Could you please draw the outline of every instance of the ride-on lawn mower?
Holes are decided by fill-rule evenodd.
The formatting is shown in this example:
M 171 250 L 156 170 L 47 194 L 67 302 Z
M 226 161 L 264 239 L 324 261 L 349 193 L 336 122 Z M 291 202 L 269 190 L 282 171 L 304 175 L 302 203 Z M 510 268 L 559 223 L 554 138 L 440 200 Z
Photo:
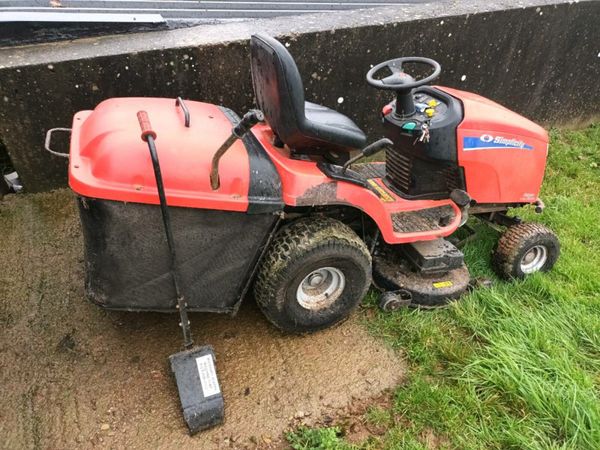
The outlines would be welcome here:
M 115 98 L 104 101 L 92 111 L 78 111 L 73 120 L 69 169 L 70 185 L 77 195 L 85 241 L 86 289 L 90 300 L 104 308 L 133 311 L 179 311 L 186 350 L 170 357 L 187 423 L 192 433 L 222 421 L 224 404 L 214 368 L 214 355 L 211 348 L 192 349 L 188 311 L 235 313 L 250 290 L 268 320 L 284 332 L 305 333 L 327 328 L 345 319 L 363 298 L 372 283 L 383 292 L 381 307 L 388 310 L 404 305 L 434 307 L 457 298 L 467 290 L 470 278 L 460 250 L 446 238 L 465 223 L 469 214 L 506 227 L 494 254 L 494 265 L 503 278 L 518 278 L 553 267 L 559 253 L 559 241 L 549 229 L 508 216 L 507 210 L 532 203 L 540 213 L 544 205 L 538 197 L 548 150 L 548 137 L 544 129 L 517 114 L 478 95 L 443 87 L 425 86 L 440 74 L 440 64 L 428 58 L 403 57 L 375 65 L 367 74 L 367 82 L 375 88 L 392 91 L 396 97 L 381 112 L 385 138 L 368 145 L 366 136 L 351 119 L 329 108 L 305 101 L 300 73 L 285 46 L 267 35 L 254 35 L 251 40 L 251 70 L 257 106 L 241 118 L 225 107 L 181 99 L 145 98 Z M 431 73 L 418 81 L 403 70 L 408 63 L 427 67 Z M 385 162 L 358 162 L 385 149 Z

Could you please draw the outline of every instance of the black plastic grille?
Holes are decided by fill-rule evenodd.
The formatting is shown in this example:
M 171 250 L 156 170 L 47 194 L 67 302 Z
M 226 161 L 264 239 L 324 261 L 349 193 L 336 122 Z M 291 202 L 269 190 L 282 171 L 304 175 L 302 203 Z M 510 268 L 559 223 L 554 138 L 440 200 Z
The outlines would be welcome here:
M 395 150 L 389 151 L 386 156 L 386 182 L 399 194 L 409 198 L 447 198 L 453 189 L 464 189 L 461 170 L 455 163 L 446 163 L 433 159 L 419 157 L 407 152 Z
M 393 186 L 406 194 L 409 194 L 411 184 L 412 160 L 408 157 L 395 151 L 389 151 L 386 155 L 386 165 L 387 177 Z

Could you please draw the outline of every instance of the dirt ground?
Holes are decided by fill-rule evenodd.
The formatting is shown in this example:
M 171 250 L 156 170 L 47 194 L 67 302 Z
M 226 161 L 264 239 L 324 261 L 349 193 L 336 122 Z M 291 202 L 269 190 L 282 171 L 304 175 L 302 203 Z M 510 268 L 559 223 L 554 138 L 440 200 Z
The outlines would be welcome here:
M 0 229 L 1 233 L 0 284 L 0 447 L 57 449 L 101 447 L 112 448 L 279 448 L 283 446 L 282 432 L 298 422 L 319 423 L 357 402 L 376 397 L 402 380 L 405 367 L 400 357 L 366 332 L 359 313 L 339 327 L 306 337 L 284 336 L 268 324 L 251 301 L 247 300 L 236 318 L 205 314 L 193 314 L 191 319 L 197 343 L 209 343 L 215 347 L 218 372 L 226 403 L 226 423 L 214 429 L 189 438 L 180 412 L 176 388 L 167 364 L 168 355 L 180 349 L 180 336 L 175 315 L 106 312 L 88 302 L 84 295 L 82 237 L 72 193 L 65 190 L 47 194 L 11 195 L 0 201 Z

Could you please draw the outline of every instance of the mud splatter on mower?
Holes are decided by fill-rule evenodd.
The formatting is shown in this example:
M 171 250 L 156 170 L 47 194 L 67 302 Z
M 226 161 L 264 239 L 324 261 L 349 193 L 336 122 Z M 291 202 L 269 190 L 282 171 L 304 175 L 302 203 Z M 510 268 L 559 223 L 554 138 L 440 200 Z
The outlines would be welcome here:
M 178 311 L 184 336 L 184 351 L 171 357 L 187 424 L 192 433 L 222 421 L 223 400 L 217 380 L 212 348 L 192 349 L 188 312 L 236 313 L 243 298 L 251 289 L 262 311 L 274 325 L 285 332 L 304 333 L 322 329 L 344 320 L 362 299 L 372 282 L 383 292 L 381 307 L 390 311 L 406 305 L 434 307 L 460 297 L 470 285 L 462 252 L 446 238 L 466 223 L 469 214 L 506 227 L 493 260 L 501 276 L 517 278 L 552 268 L 559 254 L 558 239 L 542 225 L 522 223 L 506 214 L 509 209 L 533 203 L 539 213 L 544 205 L 538 197 L 546 163 L 549 137 L 543 128 L 484 97 L 450 88 L 426 86 L 442 71 L 437 61 L 419 57 L 395 58 L 372 67 L 366 81 L 376 88 L 395 92 L 395 99 L 383 107 L 381 114 L 385 137 L 368 146 L 364 132 L 349 118 L 331 109 L 305 101 L 302 82 L 293 58 L 282 44 L 267 35 L 254 35 L 250 42 L 252 77 L 258 107 L 241 118 L 225 107 L 182 99 L 148 98 L 115 98 L 104 101 L 92 111 L 80 111 L 73 117 L 68 180 L 78 199 L 85 241 L 86 289 L 90 300 L 104 308 L 137 311 Z M 431 74 L 417 81 L 404 70 L 408 64 L 429 67 Z M 385 162 L 360 163 L 361 158 L 384 150 Z

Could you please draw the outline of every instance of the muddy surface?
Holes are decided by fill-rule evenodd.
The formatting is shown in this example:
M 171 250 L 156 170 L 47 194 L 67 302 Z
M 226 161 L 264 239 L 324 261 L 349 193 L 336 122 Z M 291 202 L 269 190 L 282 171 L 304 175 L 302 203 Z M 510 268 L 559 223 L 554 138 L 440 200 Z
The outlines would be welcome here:
M 83 292 L 82 238 L 72 194 L 67 190 L 46 194 L 9 196 L 0 202 L 0 224 L 2 252 L 0 263 L 0 380 L 2 387 L 0 402 L 0 447 L 11 448 L 255 448 L 282 447 L 282 432 L 299 422 L 318 423 L 345 410 L 354 402 L 376 397 L 402 380 L 404 366 L 399 356 L 369 335 L 361 323 L 365 313 L 356 313 L 351 320 L 336 328 L 306 337 L 284 336 L 268 324 L 251 301 L 246 301 L 237 317 L 193 313 L 192 323 L 197 343 L 210 343 L 215 347 L 219 375 L 226 402 L 226 424 L 189 438 L 180 413 L 176 388 L 167 364 L 167 356 L 181 348 L 176 316 L 171 315 L 106 312 L 87 302 Z

